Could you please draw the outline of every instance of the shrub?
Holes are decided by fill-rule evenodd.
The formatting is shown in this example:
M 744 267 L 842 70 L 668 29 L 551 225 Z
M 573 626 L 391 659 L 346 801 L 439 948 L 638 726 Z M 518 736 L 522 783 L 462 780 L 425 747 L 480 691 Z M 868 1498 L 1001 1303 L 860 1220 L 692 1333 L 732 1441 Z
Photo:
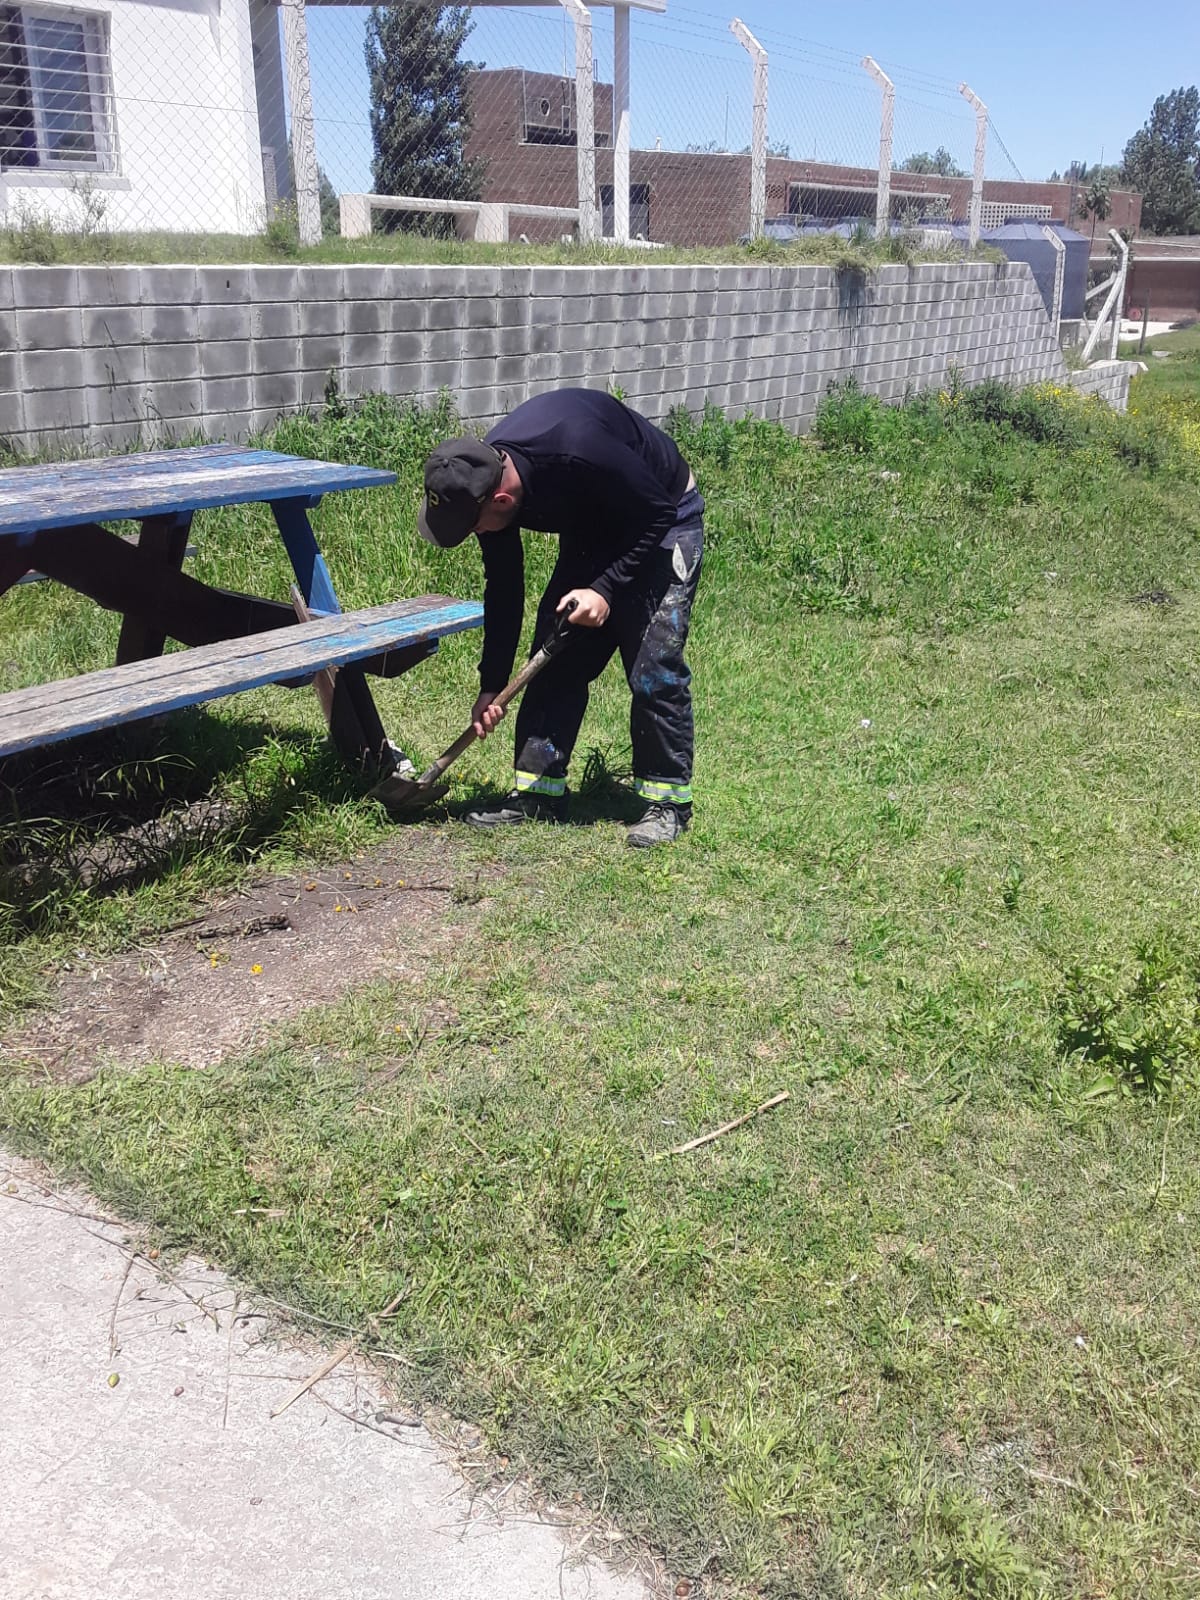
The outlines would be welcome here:
M 1075 968 L 1068 972 L 1059 1005 L 1059 1036 L 1063 1049 L 1102 1069 L 1096 1088 L 1158 1096 L 1184 1086 L 1194 1087 L 1200 1074 L 1200 963 L 1184 955 L 1160 938 L 1137 947 L 1138 967 L 1131 981 L 1123 985 L 1112 971 Z
M 864 393 L 852 376 L 841 382 L 829 384 L 826 396 L 819 406 L 813 424 L 813 435 L 824 447 L 864 453 L 871 451 L 879 439 L 882 404 L 878 397 Z
M 263 238 L 267 247 L 272 253 L 285 256 L 297 256 L 300 250 L 300 239 L 298 215 L 295 204 L 289 200 L 278 204 L 267 219 L 263 231 Z
M 23 205 L 16 210 L 14 220 L 6 230 L 7 243 L 14 259 L 19 262 L 48 265 L 58 260 L 60 253 L 60 239 L 52 217 Z

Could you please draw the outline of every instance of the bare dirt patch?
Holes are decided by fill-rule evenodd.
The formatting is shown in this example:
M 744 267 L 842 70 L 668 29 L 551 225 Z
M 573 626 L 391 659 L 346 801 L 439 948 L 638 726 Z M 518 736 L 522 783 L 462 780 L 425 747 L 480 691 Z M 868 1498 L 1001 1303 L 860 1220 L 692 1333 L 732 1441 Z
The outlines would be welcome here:
M 372 980 L 415 978 L 434 955 L 470 924 L 483 888 L 474 870 L 457 869 L 450 841 L 440 835 L 414 831 L 363 857 L 292 877 L 266 879 L 214 904 L 203 914 L 150 943 L 118 956 L 93 961 L 83 957 L 62 972 L 50 1005 L 0 1036 L 0 1052 L 11 1059 L 32 1060 L 58 1080 L 81 1081 L 109 1062 L 128 1066 L 159 1058 L 201 1068 L 258 1042 L 270 1027 L 311 1007 L 326 1005 Z

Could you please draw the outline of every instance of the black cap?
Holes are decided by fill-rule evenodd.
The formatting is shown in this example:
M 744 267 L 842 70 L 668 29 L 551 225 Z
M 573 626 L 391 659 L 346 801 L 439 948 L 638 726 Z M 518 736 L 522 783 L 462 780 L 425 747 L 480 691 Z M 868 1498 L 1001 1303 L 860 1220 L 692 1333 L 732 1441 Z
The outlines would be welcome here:
M 452 548 L 462 543 L 474 529 L 484 503 L 497 487 L 502 477 L 503 457 L 493 446 L 474 438 L 462 437 L 444 442 L 431 453 L 425 465 L 424 479 L 426 495 L 417 525 L 422 537 L 440 548 Z

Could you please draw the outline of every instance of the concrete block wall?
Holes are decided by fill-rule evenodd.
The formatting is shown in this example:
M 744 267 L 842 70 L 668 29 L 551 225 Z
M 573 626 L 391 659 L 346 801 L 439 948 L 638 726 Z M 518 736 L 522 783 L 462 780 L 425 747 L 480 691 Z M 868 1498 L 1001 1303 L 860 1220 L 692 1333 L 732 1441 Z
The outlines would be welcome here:
M 613 388 L 656 421 L 677 404 L 767 415 L 803 432 L 830 383 L 853 376 L 863 388 L 897 401 L 909 390 L 940 386 L 955 368 L 963 381 L 1067 379 L 1066 369 L 1027 264 L 889 265 L 862 279 L 807 266 L 196 266 L 0 267 L 0 433 L 23 448 L 107 448 L 192 435 L 239 441 L 270 425 L 280 413 L 321 404 L 331 373 L 349 396 L 374 391 L 431 399 L 448 389 L 470 424 L 483 428 L 532 394 L 563 383 Z
M 1136 361 L 1106 360 L 1093 363 L 1086 368 L 1070 371 L 1070 382 L 1083 393 L 1097 395 L 1116 410 L 1124 411 L 1127 407 L 1131 377 L 1140 365 Z

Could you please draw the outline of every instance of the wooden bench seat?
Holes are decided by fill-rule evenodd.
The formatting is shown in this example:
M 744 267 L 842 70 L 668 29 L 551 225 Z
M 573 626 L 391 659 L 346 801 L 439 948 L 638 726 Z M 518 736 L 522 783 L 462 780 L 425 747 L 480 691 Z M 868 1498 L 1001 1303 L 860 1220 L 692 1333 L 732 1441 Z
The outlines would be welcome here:
M 305 680 L 315 673 L 386 655 L 391 650 L 435 649 L 438 638 L 481 625 L 481 605 L 433 595 L 351 612 L 330 614 L 314 620 L 209 644 L 0 695 L 0 757 L 285 680 Z

